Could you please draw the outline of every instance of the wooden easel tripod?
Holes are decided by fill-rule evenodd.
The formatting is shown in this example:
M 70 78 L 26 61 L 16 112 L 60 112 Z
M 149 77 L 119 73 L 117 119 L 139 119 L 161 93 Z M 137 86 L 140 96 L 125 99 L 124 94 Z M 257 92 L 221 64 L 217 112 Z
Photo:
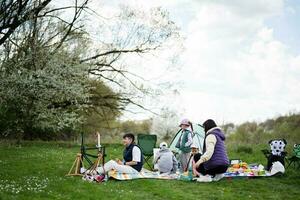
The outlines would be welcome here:
M 90 174 L 92 172 L 97 172 L 97 169 L 100 163 L 104 166 L 105 161 L 104 159 L 106 155 L 105 154 L 105 147 L 99 146 L 101 147 L 86 147 L 84 146 L 83 133 L 81 135 L 81 151 L 79 154 L 78 152 L 71 168 L 66 176 L 82 176 L 82 174 L 80 172 L 80 168 L 85 166 L 83 161 L 85 160 L 88 162 L 89 166 L 88 170 L 89 170 Z M 87 150 L 97 150 L 98 154 L 96 155 L 91 154 L 87 153 Z M 92 162 L 89 157 L 91 157 L 96 158 L 95 162 Z
M 102 152 L 99 152 L 98 155 L 98 157 L 91 167 L 87 170 L 90 171 L 87 173 L 92 174 L 97 174 L 97 168 L 98 168 L 100 163 L 102 163 L 102 166 L 104 166 L 104 158 Z
M 85 166 L 84 165 L 82 158 L 82 154 L 81 153 L 77 153 L 75 160 L 73 163 L 72 167 L 71 168 L 66 176 L 82 176 L 82 174 L 80 172 L 80 168 Z

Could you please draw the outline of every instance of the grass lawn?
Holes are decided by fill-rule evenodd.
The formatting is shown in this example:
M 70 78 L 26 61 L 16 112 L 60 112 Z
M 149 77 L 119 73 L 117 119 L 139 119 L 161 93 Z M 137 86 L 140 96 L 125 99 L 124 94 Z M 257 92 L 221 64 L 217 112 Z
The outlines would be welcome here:
M 66 177 L 65 175 L 70 168 L 80 147 L 76 145 L 70 145 L 65 143 L 29 142 L 23 142 L 21 146 L 12 145 L 6 142 L 0 142 L 0 199 L 65 199 L 138 199 L 244 199 L 300 199 L 300 170 L 294 170 L 292 166 L 287 170 L 286 174 L 280 177 L 275 177 L 251 179 L 222 180 L 218 182 L 207 183 L 187 182 L 172 180 L 152 180 L 148 179 L 127 181 L 121 181 L 111 180 L 102 184 L 90 183 L 82 181 L 80 177 Z M 255 162 L 265 164 L 266 160 L 260 151 L 264 146 L 253 147 L 253 154 L 243 153 L 237 153 L 233 148 L 229 148 L 229 154 L 230 158 L 239 158 L 249 163 Z M 108 159 L 120 158 L 123 146 L 115 144 L 109 144 L 107 148 Z

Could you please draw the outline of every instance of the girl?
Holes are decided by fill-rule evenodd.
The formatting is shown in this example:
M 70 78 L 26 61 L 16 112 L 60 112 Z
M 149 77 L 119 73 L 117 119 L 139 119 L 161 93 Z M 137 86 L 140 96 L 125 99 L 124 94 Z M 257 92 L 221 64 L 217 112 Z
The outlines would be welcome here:
M 181 170 L 182 172 L 186 170 L 188 165 L 188 161 L 190 156 L 192 141 L 193 143 L 192 136 L 192 126 L 191 122 L 187 119 L 183 119 L 180 124 L 179 126 L 181 129 L 181 134 L 180 138 L 177 143 L 176 146 L 180 151 L 179 156 L 179 161 L 181 165 Z

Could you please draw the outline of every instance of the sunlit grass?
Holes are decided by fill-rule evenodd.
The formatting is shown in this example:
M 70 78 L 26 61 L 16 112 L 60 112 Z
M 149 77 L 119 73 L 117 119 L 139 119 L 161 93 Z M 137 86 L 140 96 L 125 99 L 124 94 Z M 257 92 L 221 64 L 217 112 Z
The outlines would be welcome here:
M 286 174 L 280 177 L 252 179 L 220 180 L 220 182 L 206 183 L 186 182 L 174 180 L 144 180 L 121 181 L 110 180 L 105 183 L 99 184 L 82 181 L 80 177 L 66 177 L 65 175 L 70 168 L 80 147 L 66 143 L 42 142 L 24 142 L 19 146 L 7 143 L 0 143 L 0 199 L 89 199 L 298 199 L 300 196 L 300 172 L 292 168 L 288 169 Z M 229 156 L 232 158 L 238 158 L 250 163 L 261 163 L 265 165 L 266 161 L 260 149 L 268 147 L 263 145 L 252 146 L 253 153 L 241 152 L 238 153 L 236 146 L 229 147 Z M 121 157 L 123 147 L 120 145 L 107 145 L 107 160 Z

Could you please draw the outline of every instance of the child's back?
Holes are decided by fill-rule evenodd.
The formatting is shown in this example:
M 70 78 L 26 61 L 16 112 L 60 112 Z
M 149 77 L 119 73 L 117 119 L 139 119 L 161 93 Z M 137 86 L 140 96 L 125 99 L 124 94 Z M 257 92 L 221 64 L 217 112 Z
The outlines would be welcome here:
M 168 173 L 175 172 L 177 168 L 176 169 L 177 163 L 177 161 L 175 157 L 171 151 L 166 147 L 168 146 L 161 146 L 159 151 L 158 152 L 156 156 L 157 161 L 158 169 L 160 173 Z

